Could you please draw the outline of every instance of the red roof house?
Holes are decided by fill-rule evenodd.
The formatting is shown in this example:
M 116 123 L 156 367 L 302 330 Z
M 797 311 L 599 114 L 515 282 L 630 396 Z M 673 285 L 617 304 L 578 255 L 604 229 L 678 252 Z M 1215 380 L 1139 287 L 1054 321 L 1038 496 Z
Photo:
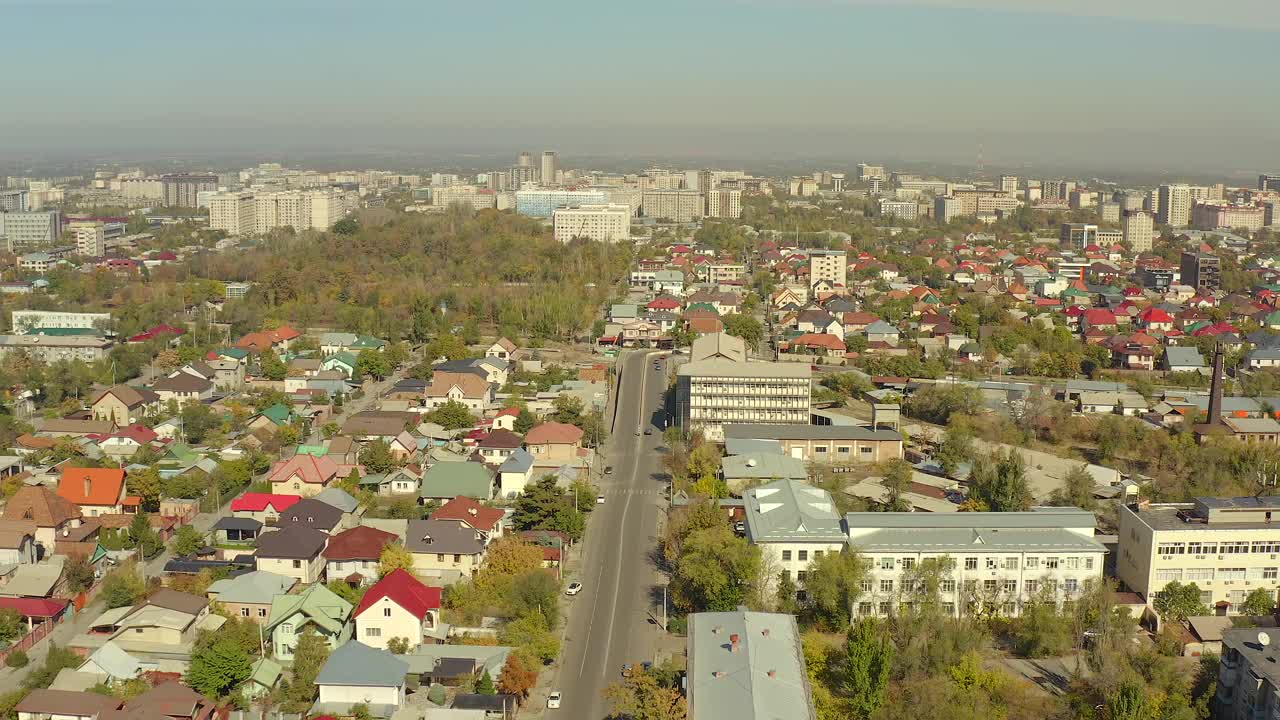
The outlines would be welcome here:
M 442 588 L 426 585 L 403 569 L 396 569 L 368 589 L 353 614 L 356 622 L 356 638 L 364 644 L 385 649 L 388 641 L 395 636 L 409 639 L 411 649 L 423 643 L 436 644 L 443 641 L 439 616 L 442 603 Z
M 125 473 L 123 469 L 105 468 L 65 468 L 56 494 L 80 507 L 84 516 L 93 517 L 101 515 L 122 513 L 125 496 Z
M 430 520 L 457 520 L 482 533 L 488 534 L 492 539 L 501 535 L 501 526 L 500 522 L 506 513 L 501 509 L 487 506 L 473 499 L 462 496 L 458 496 L 444 504 L 430 515 Z

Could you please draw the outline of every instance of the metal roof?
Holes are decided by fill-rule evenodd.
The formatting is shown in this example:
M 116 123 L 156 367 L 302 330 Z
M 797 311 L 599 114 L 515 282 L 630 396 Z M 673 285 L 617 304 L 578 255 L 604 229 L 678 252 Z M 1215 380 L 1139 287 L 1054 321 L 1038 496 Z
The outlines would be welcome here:
M 802 650 L 794 617 L 786 614 L 737 611 L 693 614 L 688 616 L 687 672 L 688 716 L 691 720 L 762 720 L 816 718 Z
M 829 493 L 819 488 L 793 480 L 780 480 L 747 490 L 744 497 L 748 538 L 753 542 L 813 541 L 844 542 L 846 537 L 841 518 Z
M 840 425 L 823 426 L 791 424 L 767 425 L 742 424 L 738 425 L 724 425 L 725 439 L 780 440 L 848 440 L 893 441 L 902 439 L 901 434 L 892 430 L 874 429 L 864 426 Z

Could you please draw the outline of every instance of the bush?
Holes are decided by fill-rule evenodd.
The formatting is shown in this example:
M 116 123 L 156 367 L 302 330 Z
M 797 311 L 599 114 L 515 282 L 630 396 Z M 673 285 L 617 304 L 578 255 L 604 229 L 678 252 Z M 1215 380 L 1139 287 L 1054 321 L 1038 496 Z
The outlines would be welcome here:
M 5 662 L 8 667 L 13 668 L 21 668 L 27 666 L 29 663 L 29 656 L 23 651 L 19 650 L 13 652 L 8 655 Z
M 443 706 L 447 701 L 447 692 L 443 685 L 433 684 L 430 688 L 427 694 L 427 699 L 431 702 L 438 706 Z

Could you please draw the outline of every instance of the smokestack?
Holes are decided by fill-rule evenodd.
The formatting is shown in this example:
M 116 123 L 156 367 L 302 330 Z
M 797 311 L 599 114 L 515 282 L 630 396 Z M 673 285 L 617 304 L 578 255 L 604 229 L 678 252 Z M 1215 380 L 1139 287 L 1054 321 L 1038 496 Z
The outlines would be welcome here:
M 1214 350 L 1210 399 L 1206 424 L 1212 426 L 1221 424 L 1222 389 L 1223 375 L 1223 351 L 1221 343 L 1217 343 Z

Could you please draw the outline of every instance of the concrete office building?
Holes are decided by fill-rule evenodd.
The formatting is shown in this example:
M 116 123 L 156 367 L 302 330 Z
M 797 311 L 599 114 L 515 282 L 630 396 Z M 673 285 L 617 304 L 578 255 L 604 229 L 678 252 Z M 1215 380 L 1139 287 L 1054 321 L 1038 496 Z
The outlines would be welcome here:
M 1152 248 L 1154 237 L 1154 223 L 1151 215 L 1143 210 L 1127 210 L 1123 215 L 1122 228 L 1122 240 L 1135 253 L 1149 252 Z
M 1015 175 L 1000 175 L 996 184 L 997 189 L 1003 192 L 1014 194 L 1019 190 L 1019 178 Z
M 1180 266 L 1180 272 L 1181 284 L 1189 286 L 1198 291 L 1202 290 L 1215 291 L 1221 286 L 1221 261 L 1218 256 L 1208 253 L 1191 252 L 1185 251 L 1181 253 Z
M 1100 222 L 1107 223 L 1119 223 L 1121 218 L 1121 208 L 1120 204 L 1112 201 L 1103 201 L 1098 204 L 1098 218 Z
M 677 371 L 676 400 L 676 418 L 685 430 L 701 429 L 706 438 L 716 442 L 723 441 L 725 424 L 804 424 L 810 421 L 811 369 L 807 363 L 747 362 L 745 345 L 742 340 L 722 333 L 699 336 L 691 350 L 691 361 L 680 366 Z
M 809 254 L 810 280 L 811 285 L 823 281 L 830 283 L 834 288 L 842 290 L 847 287 L 847 253 L 842 250 L 811 250 Z
M 12 352 L 23 351 L 34 360 L 48 364 L 64 360 L 92 362 L 106 358 L 113 343 L 108 339 L 87 335 L 53 336 L 51 335 L 0 335 L 0 359 Z
M 92 221 L 77 221 L 68 224 L 66 231 L 68 236 L 75 241 L 76 249 L 76 254 L 85 257 L 102 257 L 105 252 L 105 227 L 102 222 Z
M 198 207 L 199 193 L 207 191 L 216 191 L 218 187 L 218 179 L 216 175 L 208 174 L 177 174 L 166 175 L 161 178 L 164 205 L 171 207 Z
M 1219 203 L 1198 203 L 1193 206 L 1191 223 L 1193 227 L 1203 230 L 1228 229 L 1243 229 L 1253 233 L 1259 230 L 1266 225 L 1266 209 L 1260 206 Z
M 687 623 L 685 690 L 688 720 L 817 720 L 817 715 L 805 662 L 805 656 L 795 615 L 738 610 L 729 612 L 689 613 Z
M 862 163 L 857 165 L 858 179 L 860 182 L 864 182 L 873 177 L 884 179 L 888 177 L 884 166 L 879 166 Z
M 42 330 L 63 330 L 68 329 L 97 330 L 109 326 L 111 319 L 111 313 L 91 313 L 33 310 L 14 310 L 11 314 L 11 327 L 16 334 L 35 334 Z
M 515 192 L 517 214 L 533 217 L 551 217 L 556 208 L 589 205 L 598 205 L 607 204 L 607 199 L 604 193 L 599 191 L 534 189 L 520 190 Z
M 0 238 L 4 239 L 9 252 L 17 253 L 28 250 L 54 246 L 60 239 L 62 234 L 61 215 L 59 211 L 48 211 L 32 210 L 28 211 L 0 212 Z
M 1158 208 L 1156 212 L 1157 221 L 1161 224 L 1173 227 L 1186 227 L 1190 222 L 1190 218 L 1192 199 L 1190 186 L 1182 184 L 1159 185 L 1158 192 Z
M 961 201 L 957 198 L 946 196 L 935 198 L 934 211 L 934 216 L 937 221 L 941 223 L 946 223 L 963 215 L 963 207 Z
M 648 190 L 643 193 L 641 211 L 644 216 L 684 223 L 702 218 L 705 214 L 705 201 L 703 195 L 695 190 Z
M 796 480 L 780 480 L 748 489 L 743 493 L 746 539 L 771 560 L 765 565 L 779 569 L 767 579 L 772 593 L 780 574 L 796 582 L 798 599 L 803 602 L 806 598 L 804 587 L 807 569 L 812 561 L 829 554 L 841 554 L 848 543 L 848 536 L 832 496 L 827 491 Z
M 542 184 L 556 184 L 558 181 L 558 160 L 556 152 L 552 151 L 544 151 L 541 156 L 540 175 Z
M 0 212 L 12 212 L 29 210 L 29 199 L 27 190 L 0 190 Z
M 253 192 L 223 192 L 214 194 L 209 200 L 209 229 L 225 231 L 229 236 L 240 236 L 252 234 L 255 230 L 255 212 L 256 202 Z
M 872 463 L 901 458 L 903 454 L 902 435 L 894 430 L 857 425 L 834 425 L 826 426 L 803 424 L 731 424 L 723 426 L 723 437 L 729 440 L 752 441 L 767 441 L 778 444 L 783 454 L 791 458 L 807 462 L 843 464 L 854 462 Z
M 742 207 L 742 191 L 735 189 L 713 189 L 706 192 L 706 213 L 708 217 L 731 219 L 737 219 L 741 217 Z
M 879 201 L 879 208 L 881 217 L 894 217 L 905 220 L 916 220 L 919 215 L 919 206 L 917 202 L 913 200 L 894 200 L 886 198 Z
M 559 208 L 553 211 L 554 238 L 561 242 L 568 242 L 576 237 L 603 242 L 621 242 L 629 239 L 632 214 L 628 205 L 618 204 L 603 204 L 601 205 L 586 205 L 570 208 Z
M 619 204 L 628 206 L 632 216 L 639 215 L 642 203 L 643 193 L 638 187 L 617 185 L 593 185 L 586 189 L 603 193 L 606 198 L 606 204 L 615 205 Z
M 1076 188 L 1076 183 L 1073 181 L 1061 180 L 1046 180 L 1041 183 L 1041 200 L 1046 203 L 1068 203 L 1071 194 Z
M 1020 512 L 931 513 L 849 513 L 844 516 L 851 551 L 856 551 L 869 562 L 870 570 L 862 584 L 854 615 L 888 617 L 900 603 L 910 602 L 910 587 L 904 587 L 904 575 L 928 560 L 945 564 L 939 588 L 943 613 L 956 617 L 972 615 L 984 610 L 1016 617 L 1026 603 L 1047 594 L 1060 603 L 1078 598 L 1090 582 L 1101 582 L 1106 548 L 1094 537 L 1095 515 L 1074 507 L 1052 507 Z
M 1257 188 L 1260 191 L 1275 191 L 1280 192 L 1280 174 L 1259 174 Z
M 1097 243 L 1098 226 L 1093 224 L 1073 223 L 1063 223 L 1060 227 L 1060 235 L 1059 239 L 1062 246 L 1079 250 Z
M 1151 605 L 1161 590 L 1170 582 L 1195 583 L 1200 590 L 1202 603 L 1219 613 L 1236 614 L 1251 590 L 1262 588 L 1274 599 L 1280 586 L 1280 527 L 1272 518 L 1280 519 L 1280 497 L 1199 498 L 1190 503 L 1124 505 L 1119 510 L 1119 556 L 1115 567 L 1119 579 Z

